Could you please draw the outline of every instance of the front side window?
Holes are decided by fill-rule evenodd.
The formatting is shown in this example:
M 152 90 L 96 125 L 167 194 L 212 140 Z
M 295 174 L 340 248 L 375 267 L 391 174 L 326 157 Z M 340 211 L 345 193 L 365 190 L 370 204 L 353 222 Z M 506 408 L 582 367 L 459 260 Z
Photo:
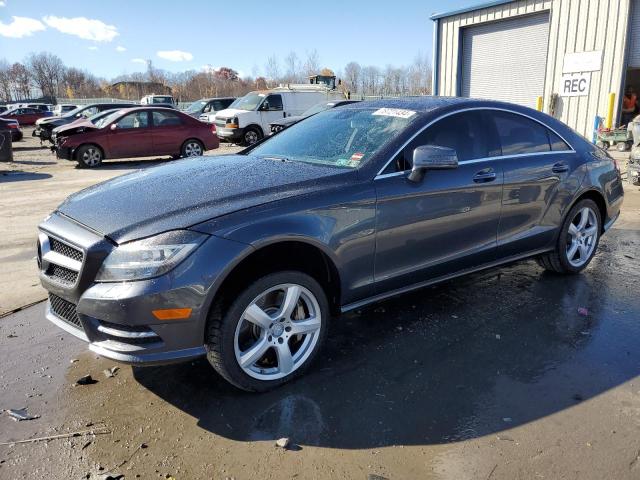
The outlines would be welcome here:
M 177 114 L 170 112 L 158 111 L 154 111 L 152 114 L 154 126 L 163 127 L 181 125 L 181 120 Z
M 119 129 L 127 129 L 144 128 L 148 127 L 148 115 L 146 111 L 136 112 L 127 115 L 120 119 L 117 123 Z
M 283 110 L 283 106 L 282 99 L 281 95 L 271 94 L 273 95 L 268 95 L 263 104 L 263 110 L 274 111 L 279 111 Z
M 386 109 L 332 109 L 313 116 L 284 130 L 253 149 L 248 154 L 263 157 L 277 158 L 308 163 L 316 163 L 347 168 L 356 168 L 368 160 L 389 141 L 396 138 L 415 119 L 415 112 L 409 112 L 408 116 L 385 114 Z

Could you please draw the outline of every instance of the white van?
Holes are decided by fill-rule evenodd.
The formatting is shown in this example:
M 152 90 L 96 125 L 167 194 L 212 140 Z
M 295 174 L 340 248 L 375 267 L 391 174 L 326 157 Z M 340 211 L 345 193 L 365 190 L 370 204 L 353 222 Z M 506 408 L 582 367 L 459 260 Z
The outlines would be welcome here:
M 243 97 L 239 98 L 226 109 L 218 112 L 215 117 L 215 124 L 218 137 L 223 140 L 250 145 L 262 139 L 269 130 L 269 124 L 280 118 L 299 115 L 310 107 L 322 101 L 344 99 L 344 95 L 337 91 L 310 85 L 304 85 L 293 87 L 280 87 L 269 90 L 251 92 Z
M 146 95 L 142 97 L 141 102 L 140 100 L 141 105 L 160 105 L 164 106 L 168 105 L 173 107 L 175 104 L 174 98 L 170 95 L 159 95 L 153 94 L 151 95 Z

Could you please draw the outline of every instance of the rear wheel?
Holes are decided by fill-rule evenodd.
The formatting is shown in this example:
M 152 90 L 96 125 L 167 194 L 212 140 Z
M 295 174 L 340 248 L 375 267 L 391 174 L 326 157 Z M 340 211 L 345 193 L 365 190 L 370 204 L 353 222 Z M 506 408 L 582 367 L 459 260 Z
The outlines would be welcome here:
M 194 157 L 201 156 L 204 152 L 204 148 L 201 142 L 195 139 L 191 139 L 186 141 L 183 145 L 181 149 L 181 157 Z
M 79 147 L 76 153 L 76 159 L 81 167 L 94 168 L 100 166 L 102 162 L 103 158 L 103 154 L 100 148 L 94 145 L 84 145 Z
M 321 286 L 311 277 L 303 273 L 294 271 L 286 271 L 266 275 L 247 287 L 225 311 L 212 313 L 207 330 L 207 357 L 217 372 L 238 388 L 249 391 L 265 391 L 287 382 L 300 375 L 314 359 L 325 338 L 330 314 L 327 298 Z
M 558 240 L 555 251 L 542 255 L 538 260 L 539 264 L 545 269 L 559 273 L 569 274 L 581 272 L 590 262 L 595 254 L 599 241 L 602 222 L 599 209 L 591 199 L 584 199 L 579 202 L 571 209 L 564 222 Z

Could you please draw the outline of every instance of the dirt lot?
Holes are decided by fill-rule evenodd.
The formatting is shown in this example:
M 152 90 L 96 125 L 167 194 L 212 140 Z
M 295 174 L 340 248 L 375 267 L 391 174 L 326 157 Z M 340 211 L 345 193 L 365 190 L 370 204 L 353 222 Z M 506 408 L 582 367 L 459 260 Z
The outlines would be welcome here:
M 627 185 L 622 217 L 603 239 L 596 257 L 584 274 L 568 277 L 547 274 L 532 261 L 482 272 L 417 292 L 333 320 L 326 347 L 306 377 L 270 393 L 258 395 L 239 392 L 216 376 L 205 360 L 172 366 L 139 368 L 121 366 L 112 378 L 102 372 L 115 365 L 86 351 L 86 345 L 44 321 L 42 303 L 0 319 L 0 409 L 27 407 L 39 419 L 15 422 L 5 413 L 0 414 L 0 478 L 84 478 L 339 479 L 626 479 L 640 479 L 640 304 L 636 298 L 640 279 L 640 188 Z M 21 303 L 13 292 L 37 281 L 22 266 L 32 263 L 24 247 L 32 241 L 36 223 L 71 191 L 130 169 L 158 162 L 120 162 L 106 169 L 90 172 L 55 163 L 47 153 L 35 149 L 39 164 L 19 158 L 11 168 L 25 173 L 0 177 L 3 241 L 0 266 L 13 268 L 12 280 L 2 279 L 0 300 Z M 87 430 L 106 433 L 22 444 L 13 441 Z M 287 451 L 274 446 L 279 437 L 290 437 L 292 445 Z M 89 373 L 97 384 L 73 386 L 76 380 Z M 4 247 L 8 230 L 10 253 Z M 39 289 L 33 287 L 31 298 L 37 298 Z
M 14 143 L 14 161 L 10 163 L 0 163 L 0 229 L 2 233 L 0 255 L 0 315 L 43 299 L 47 296 L 37 280 L 37 270 L 34 258 L 38 223 L 70 194 L 94 184 L 137 169 L 147 168 L 167 162 L 169 158 L 150 158 L 127 160 L 107 161 L 100 169 L 80 169 L 75 162 L 56 160 L 55 155 L 47 148 L 41 146 L 39 139 L 31 136 L 32 128 L 24 128 L 24 140 Z M 223 143 L 219 149 L 207 152 L 207 156 L 236 152 L 241 148 Z

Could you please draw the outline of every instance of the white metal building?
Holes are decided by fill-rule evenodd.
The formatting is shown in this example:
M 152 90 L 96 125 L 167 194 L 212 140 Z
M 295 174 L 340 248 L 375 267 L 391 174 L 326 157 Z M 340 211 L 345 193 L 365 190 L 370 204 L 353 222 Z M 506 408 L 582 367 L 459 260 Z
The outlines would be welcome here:
M 614 93 L 612 118 L 614 125 L 619 120 L 623 94 L 626 86 L 633 86 L 640 97 L 640 0 L 495 0 L 479 6 L 431 16 L 434 21 L 434 91 L 435 95 L 464 96 L 502 100 L 542 109 L 560 119 L 587 137 L 592 138 L 595 116 L 608 117 L 610 93 Z

